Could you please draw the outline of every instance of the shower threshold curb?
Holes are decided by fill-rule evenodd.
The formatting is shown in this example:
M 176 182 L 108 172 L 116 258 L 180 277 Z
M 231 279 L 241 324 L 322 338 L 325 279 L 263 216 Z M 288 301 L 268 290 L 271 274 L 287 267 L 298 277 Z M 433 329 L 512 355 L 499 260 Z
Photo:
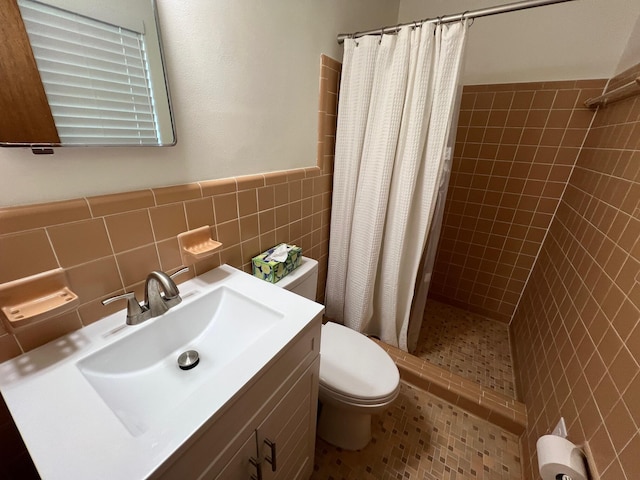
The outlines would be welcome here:
M 483 387 L 472 381 L 441 368 L 390 345 L 374 339 L 391 357 L 398 367 L 402 379 L 411 384 L 469 412 L 498 426 L 509 432 L 519 436 L 524 432 L 527 426 L 526 406 L 522 403 L 501 393 Z

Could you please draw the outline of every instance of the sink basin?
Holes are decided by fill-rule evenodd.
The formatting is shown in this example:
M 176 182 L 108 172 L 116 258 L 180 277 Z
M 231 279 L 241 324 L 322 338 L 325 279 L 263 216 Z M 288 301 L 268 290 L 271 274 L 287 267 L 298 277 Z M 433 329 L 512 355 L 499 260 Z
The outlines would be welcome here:
M 269 308 L 233 289 L 223 286 L 187 304 L 181 304 L 155 320 L 141 325 L 131 334 L 77 362 L 77 367 L 104 401 L 120 420 L 133 436 L 137 436 L 148 430 L 150 426 L 160 423 L 204 382 L 215 382 L 217 374 L 227 365 L 242 355 L 285 315 Z M 197 366 L 190 370 L 181 370 L 177 362 L 178 356 L 186 350 L 197 350 L 200 360 Z
M 96 480 L 157 478 L 156 472 L 172 462 L 210 427 L 224 421 L 224 414 L 278 361 L 280 353 L 295 341 L 309 326 L 320 324 L 323 306 L 223 264 L 178 286 L 184 301 L 162 315 L 135 326 L 125 326 L 126 311 L 122 310 L 15 358 L 0 364 L 0 390 L 41 477 L 50 480 L 77 478 Z M 200 362 L 191 370 L 181 370 L 177 363 L 179 355 L 186 350 L 199 351 Z

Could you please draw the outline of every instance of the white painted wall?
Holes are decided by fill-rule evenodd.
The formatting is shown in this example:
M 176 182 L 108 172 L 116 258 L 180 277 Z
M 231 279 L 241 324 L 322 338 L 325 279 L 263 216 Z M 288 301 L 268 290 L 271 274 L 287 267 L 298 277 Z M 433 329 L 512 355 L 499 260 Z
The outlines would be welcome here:
M 284 0 L 268 2 L 257 0 L 157 0 L 172 92 L 178 139 L 176 147 L 76 148 L 57 149 L 54 156 L 35 156 L 27 149 L 0 149 L 0 206 L 32 203 L 315 165 L 319 55 L 325 53 L 340 60 L 343 49 L 334 41 L 337 33 L 350 32 L 496 5 L 504 0 Z M 640 0 L 578 0 L 568 3 L 478 19 L 470 30 L 464 83 L 470 84 L 608 77 L 638 62 L 640 43 Z
M 617 72 L 617 67 L 632 30 L 640 14 L 640 0 L 577 0 L 570 2 L 477 19 L 470 30 L 464 79 L 465 84 L 503 83 L 531 81 L 601 78 L 609 78 Z M 492 6 L 510 2 L 503 0 L 400 0 L 399 22 L 429 18 Z M 635 52 L 637 62 L 638 39 L 636 37 Z
M 618 74 L 640 63 L 640 16 L 638 18 L 628 40 L 627 45 L 621 57 L 615 73 Z
M 35 156 L 27 149 L 0 149 L 0 206 L 5 206 L 57 200 L 217 178 L 315 165 L 320 53 L 341 59 L 342 47 L 337 45 L 336 34 L 396 23 L 399 0 L 284 0 L 267 2 L 258 0 L 157 0 L 160 17 L 179 144 L 174 147 L 61 148 L 52 156 Z

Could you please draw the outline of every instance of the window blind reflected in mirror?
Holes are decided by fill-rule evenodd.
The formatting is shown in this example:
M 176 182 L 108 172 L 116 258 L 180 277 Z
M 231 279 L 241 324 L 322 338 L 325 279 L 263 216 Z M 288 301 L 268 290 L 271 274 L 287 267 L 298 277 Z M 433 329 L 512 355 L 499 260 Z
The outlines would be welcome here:
M 160 140 L 143 34 L 30 0 L 19 0 L 19 5 L 58 133 L 62 143 L 68 145 L 157 145 Z

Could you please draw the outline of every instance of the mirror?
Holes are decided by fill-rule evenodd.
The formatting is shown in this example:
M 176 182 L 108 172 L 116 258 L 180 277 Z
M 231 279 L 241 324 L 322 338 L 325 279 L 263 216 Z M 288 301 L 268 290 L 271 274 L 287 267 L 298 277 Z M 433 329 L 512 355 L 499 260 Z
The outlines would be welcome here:
M 0 13 L 0 79 L 3 87 L 0 91 L 0 145 L 37 147 L 60 146 L 161 146 L 174 145 L 176 141 L 165 69 L 155 0 L 8 0 Z

